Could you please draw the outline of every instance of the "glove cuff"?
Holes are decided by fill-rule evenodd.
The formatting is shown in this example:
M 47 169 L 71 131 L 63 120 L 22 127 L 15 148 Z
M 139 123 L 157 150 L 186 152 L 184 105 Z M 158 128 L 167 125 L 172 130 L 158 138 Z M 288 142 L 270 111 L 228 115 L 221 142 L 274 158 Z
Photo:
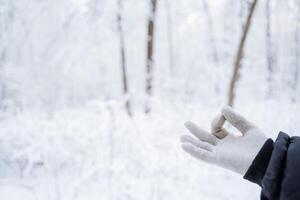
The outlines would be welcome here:
M 274 143 L 272 139 L 268 139 L 264 144 L 258 153 L 250 166 L 247 171 L 243 178 L 257 184 L 261 186 L 261 182 L 265 174 L 273 149 L 273 143 Z

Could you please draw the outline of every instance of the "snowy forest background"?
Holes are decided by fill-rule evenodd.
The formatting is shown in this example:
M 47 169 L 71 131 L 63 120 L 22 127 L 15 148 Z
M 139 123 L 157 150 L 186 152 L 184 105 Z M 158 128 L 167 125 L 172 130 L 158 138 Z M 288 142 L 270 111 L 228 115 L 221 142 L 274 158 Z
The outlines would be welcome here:
M 193 120 L 209 130 L 211 120 L 220 110 L 221 106 L 228 103 L 264 130 L 269 137 L 275 138 L 280 129 L 292 135 L 300 135 L 300 0 L 294 0 L 148 0 L 0 0 L 0 194 L 2 199 L 69 200 L 81 199 L 88 200 L 165 200 L 258 199 L 259 187 L 246 181 L 238 175 L 193 159 L 180 149 L 179 138 L 185 131 L 183 123 L 188 120 Z

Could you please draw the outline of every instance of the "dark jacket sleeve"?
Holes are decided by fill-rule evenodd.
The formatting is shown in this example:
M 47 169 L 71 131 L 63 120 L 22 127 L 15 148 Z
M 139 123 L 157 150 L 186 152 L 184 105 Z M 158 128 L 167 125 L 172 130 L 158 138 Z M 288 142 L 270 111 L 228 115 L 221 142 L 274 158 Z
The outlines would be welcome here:
M 253 161 L 251 165 L 245 175 L 244 178 L 252 182 L 256 183 L 262 187 L 261 196 L 261 200 L 300 200 L 300 137 L 289 137 L 286 133 L 280 132 L 275 142 L 270 139 L 267 140 Z

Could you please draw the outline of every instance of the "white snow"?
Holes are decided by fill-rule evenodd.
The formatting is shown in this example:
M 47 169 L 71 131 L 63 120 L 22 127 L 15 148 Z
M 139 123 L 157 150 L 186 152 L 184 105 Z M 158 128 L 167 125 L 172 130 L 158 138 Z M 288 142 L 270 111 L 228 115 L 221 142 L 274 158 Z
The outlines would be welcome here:
M 41 112 L 33 113 L 22 113 L 2 120 L 0 124 L 2 153 L 6 153 L 5 149 L 9 150 L 9 160 L 15 161 L 14 166 L 16 172 L 4 178 L 11 181 L 10 185 L 1 184 L 1 194 L 10 195 L 12 190 L 20 191 L 20 198 L 24 192 L 26 198 L 47 199 L 253 199 L 257 199 L 259 195 L 259 187 L 242 179 L 240 175 L 200 162 L 188 156 L 181 150 L 178 138 L 185 132 L 182 122 L 188 119 L 196 121 L 207 129 L 217 109 L 198 105 L 175 108 L 162 101 L 154 106 L 156 111 L 150 115 L 138 114 L 130 120 L 117 102 L 108 103 L 94 102 L 82 108 L 72 109 L 63 109 L 50 116 Z M 263 105 L 252 103 L 240 109 L 246 116 L 260 126 L 269 136 L 274 138 L 279 130 L 285 130 L 292 134 L 296 134 L 300 124 L 298 114 L 300 110 L 299 106 L 294 105 L 283 108 L 275 105 Z M 26 187 L 12 184 L 19 181 L 26 183 Z M 8 170 L 4 165 L 1 170 Z
M 242 23 L 246 17 L 248 5 L 247 1 L 225 0 L 207 0 L 208 12 L 204 12 L 203 0 L 171 0 L 159 1 L 155 32 L 154 67 L 154 94 L 150 101 L 152 112 L 147 115 L 143 112 L 146 100 L 145 91 L 146 24 L 149 12 L 149 2 L 145 0 L 124 0 L 122 12 L 129 85 L 129 99 L 132 105 L 133 117 L 129 118 L 124 109 L 125 98 L 122 91 L 119 44 L 116 21 L 117 0 L 30 0 L 14 1 L 0 0 L 0 199 L 7 200 L 184 200 L 238 200 L 242 199 L 255 200 L 259 198 L 259 187 L 242 179 L 240 175 L 201 162 L 190 157 L 181 150 L 179 138 L 186 131 L 182 123 L 190 120 L 209 130 L 211 120 L 220 112 L 220 108 L 226 103 L 228 86 L 231 76 L 233 60 L 241 33 Z M 294 78 L 300 62 L 296 44 L 299 10 L 297 0 L 283 1 L 272 4 L 272 41 L 276 60 L 272 76 L 274 81 L 268 82 L 269 71 L 266 59 L 265 0 L 259 2 L 248 38 L 236 91 L 235 109 L 255 123 L 273 140 L 281 130 L 293 135 L 300 135 L 300 81 L 296 82 Z M 173 66 L 170 66 L 168 26 L 173 34 Z M 219 60 L 214 60 L 213 53 L 217 54 Z M 269 96 L 269 86 L 274 89 Z M 167 24 L 170 15 L 172 24 Z

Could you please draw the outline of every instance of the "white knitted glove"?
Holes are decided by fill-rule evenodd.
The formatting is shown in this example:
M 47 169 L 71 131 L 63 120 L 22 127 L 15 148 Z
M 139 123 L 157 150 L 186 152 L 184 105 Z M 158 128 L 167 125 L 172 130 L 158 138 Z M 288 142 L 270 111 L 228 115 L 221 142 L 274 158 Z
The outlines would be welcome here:
M 187 135 L 181 136 L 182 147 L 186 152 L 199 159 L 208 163 L 213 164 L 231 170 L 240 174 L 245 175 L 253 160 L 267 139 L 264 133 L 243 117 L 233 111 L 231 107 L 225 106 L 222 110 L 222 115 L 218 116 L 212 123 L 212 134 L 200 128 L 195 124 L 191 122 L 186 122 L 184 126 L 197 138 Z M 237 136 L 230 133 L 223 128 L 225 120 L 240 131 L 241 135 Z

